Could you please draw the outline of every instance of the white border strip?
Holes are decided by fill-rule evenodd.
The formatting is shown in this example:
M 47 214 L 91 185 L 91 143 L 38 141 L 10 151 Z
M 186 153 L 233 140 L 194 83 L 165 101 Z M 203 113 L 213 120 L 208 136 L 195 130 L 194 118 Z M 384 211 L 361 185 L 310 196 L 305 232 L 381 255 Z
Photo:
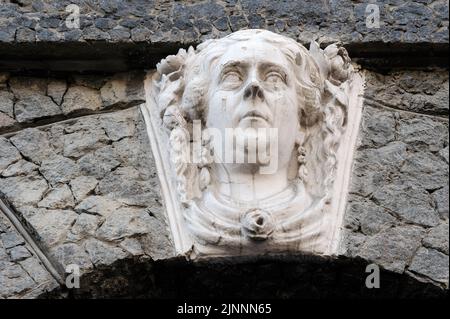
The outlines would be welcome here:
M 364 86 L 364 78 L 361 72 L 357 72 L 353 81 L 352 86 L 352 90 L 349 95 L 349 103 L 347 123 L 347 127 L 340 145 L 337 156 L 338 163 L 338 167 L 335 178 L 332 207 L 331 213 L 334 215 L 328 226 L 328 233 L 331 234 L 330 243 L 327 254 L 334 255 L 342 253 L 339 249 L 342 238 L 342 230 L 347 203 L 347 197 L 352 174 L 353 162 L 362 115 Z M 360 69 L 355 64 L 355 70 Z

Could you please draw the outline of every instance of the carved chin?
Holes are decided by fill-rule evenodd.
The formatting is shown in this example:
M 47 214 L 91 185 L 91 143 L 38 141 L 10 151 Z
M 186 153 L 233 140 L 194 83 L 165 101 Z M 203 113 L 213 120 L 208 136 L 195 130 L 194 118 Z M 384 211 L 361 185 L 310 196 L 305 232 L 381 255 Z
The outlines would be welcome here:
M 241 219 L 242 231 L 243 235 L 248 238 L 253 240 L 260 241 L 266 240 L 274 232 L 275 226 L 273 218 L 269 212 L 259 209 L 254 209 L 244 213 Z

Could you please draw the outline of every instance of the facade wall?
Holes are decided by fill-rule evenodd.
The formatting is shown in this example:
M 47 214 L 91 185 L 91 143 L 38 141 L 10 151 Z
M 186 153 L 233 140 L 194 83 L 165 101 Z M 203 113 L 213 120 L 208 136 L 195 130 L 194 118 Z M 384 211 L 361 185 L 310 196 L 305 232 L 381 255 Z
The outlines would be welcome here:
M 3 200 L 30 236 L 32 243 L 19 232 L 5 212 L 0 212 L 0 298 L 40 297 L 181 296 L 185 293 L 200 297 L 206 295 L 272 297 L 265 294 L 268 288 L 278 297 L 361 295 L 372 296 L 441 296 L 448 288 L 448 213 L 448 104 L 448 1 L 385 1 L 379 4 L 381 28 L 366 28 L 367 3 L 347 1 L 165 1 L 20 1 L 0 2 L 0 191 Z M 354 162 L 341 246 L 341 255 L 334 258 L 301 255 L 243 260 L 222 260 L 208 264 L 194 264 L 175 257 L 155 168 L 139 105 L 144 102 L 143 81 L 145 71 L 153 69 L 160 58 L 206 39 L 220 37 L 243 28 L 263 28 L 289 36 L 307 45 L 310 40 L 319 38 L 323 43 L 342 42 L 365 76 L 363 115 Z M 69 291 L 57 281 L 64 277 L 64 267 L 73 262 L 82 266 L 82 289 Z M 364 290 L 365 265 L 373 262 L 382 267 L 382 289 L 378 292 Z M 77 3 L 80 9 L 80 28 L 69 29 L 66 25 L 66 5 Z M 36 249 L 43 253 L 59 275 L 52 273 L 42 262 Z

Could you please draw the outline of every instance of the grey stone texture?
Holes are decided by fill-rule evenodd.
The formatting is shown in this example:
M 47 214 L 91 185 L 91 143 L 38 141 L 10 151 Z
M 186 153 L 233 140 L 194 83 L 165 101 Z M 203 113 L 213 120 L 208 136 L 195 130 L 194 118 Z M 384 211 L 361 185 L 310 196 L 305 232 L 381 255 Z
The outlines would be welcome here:
M 156 172 L 149 149 L 145 127 L 138 107 L 131 107 L 124 110 L 106 114 L 84 116 L 73 120 L 20 131 L 7 139 L 1 137 L 2 151 L 0 176 L 0 191 L 15 208 L 20 219 L 55 264 L 55 268 L 62 269 L 73 262 L 79 264 L 84 274 L 89 274 L 99 267 L 105 267 L 130 258 L 146 258 L 150 260 L 166 259 L 172 257 L 174 253 L 166 219 L 160 196 Z M 30 257 L 23 248 L 11 249 L 24 244 L 21 235 L 6 232 L 1 234 L 8 260 L 12 262 L 22 262 Z
M 138 275 L 129 273 L 150 265 L 155 261 L 171 261 L 174 253 L 155 169 L 142 117 L 136 104 L 142 101 L 142 78 L 131 73 L 103 77 L 82 75 L 73 75 L 65 82 L 58 79 L 26 78 L 30 91 L 17 84 L 25 80 L 5 75 L 5 81 L 13 83 L 8 92 L 18 98 L 33 94 L 50 95 L 56 105 L 64 105 L 69 87 L 86 88 L 87 96 L 95 92 L 108 112 L 93 110 L 94 114 L 68 113 L 69 121 L 56 116 L 50 119 L 50 124 L 20 129 L 13 133 L 0 137 L 0 190 L 17 211 L 18 216 L 58 270 L 72 263 L 80 264 L 85 287 L 98 287 L 94 291 L 79 290 L 80 295 L 114 294 L 116 284 L 127 287 L 129 295 L 139 284 L 134 281 Z M 342 257 L 376 263 L 389 273 L 401 275 L 416 281 L 448 289 L 448 158 L 448 100 L 439 96 L 448 93 L 448 74 L 442 69 L 424 71 L 393 71 L 384 75 L 366 71 L 366 91 L 358 147 L 356 152 L 342 240 Z M 8 260 L 9 269 L 2 278 L 11 282 L 0 292 L 9 297 L 31 296 L 25 293 L 32 283 L 25 273 L 45 281 L 47 270 L 39 268 L 40 262 L 28 248 L 20 234 L 6 232 L 2 226 L 3 259 Z M 433 109 L 423 104 L 421 108 L 409 109 L 418 95 L 436 102 Z M 55 283 L 52 291 L 38 290 L 34 296 L 46 296 L 59 290 Z M 74 99 L 75 109 L 80 109 L 85 99 Z M 18 290 L 10 283 L 17 280 Z M 422 78 L 430 80 L 423 85 Z M 111 271 L 117 275 L 107 276 Z
M 59 287 L 57 282 L 42 264 L 28 244 L 23 239 L 5 215 L 0 210 L 0 299 L 15 298 L 35 298 L 45 294 Z
M 128 1 L 76 1 L 80 8 L 80 28 L 69 28 L 65 21 L 69 14 L 65 11 L 65 7 L 72 2 L 67 0 L 61 1 L 40 0 L 25 4 L 6 0 L 2 5 L 0 12 L 0 41 L 5 43 L 28 42 L 96 41 L 170 43 L 174 44 L 197 43 L 205 38 L 216 37 L 244 28 L 263 28 L 283 33 L 305 42 L 319 35 L 326 39 L 340 40 L 345 43 L 360 43 L 375 42 L 392 43 L 396 42 L 415 43 L 431 42 L 436 43 L 448 43 L 448 3 L 440 0 L 414 1 L 384 1 L 378 4 L 380 13 L 380 28 L 367 28 L 366 19 L 370 12 L 366 3 L 343 0 L 326 2 L 302 0 L 298 1 L 243 0 L 237 1 L 222 0 L 184 1 L 148 1 L 144 3 L 136 0 Z
M 342 244 L 345 255 L 353 257 L 357 256 L 376 263 L 385 269 L 400 273 L 406 273 L 420 280 L 437 284 L 448 288 L 448 247 L 449 243 L 448 202 L 449 169 L 448 162 L 448 71 L 435 69 L 426 71 L 394 71 L 384 75 L 373 72 L 366 72 L 366 85 L 364 106 L 358 146 L 354 156 L 354 165 L 348 204 L 344 224 L 345 233 Z
M 69 14 L 64 8 L 74 1 L 26 0 L 4 0 L 0 6 L 0 54 L 2 61 L 0 76 L 0 191 L 14 208 L 17 216 L 57 270 L 76 262 L 82 269 L 82 289 L 72 292 L 80 297 L 133 296 L 192 296 L 205 297 L 206 292 L 216 296 L 264 296 L 268 298 L 296 296 L 328 296 L 343 290 L 355 296 L 375 291 L 360 288 L 365 264 L 373 262 L 382 267 L 382 288 L 379 296 L 423 295 L 436 287 L 438 295 L 448 287 L 449 215 L 448 70 L 437 69 L 433 63 L 449 68 L 440 59 L 448 54 L 448 2 L 441 0 L 402 1 L 392 0 L 377 2 L 380 10 L 380 28 L 366 28 L 367 2 L 343 0 L 333 1 L 210 0 L 194 1 L 75 1 L 80 7 L 80 28 L 69 28 L 65 22 Z M 356 151 L 339 258 L 319 261 L 312 255 L 293 261 L 280 258 L 237 262 L 194 264 L 175 258 L 154 164 L 138 105 L 144 102 L 143 82 L 144 72 L 131 69 L 152 69 L 160 59 L 184 47 L 246 28 L 262 28 L 286 35 L 306 45 L 314 38 L 325 44 L 340 40 L 345 45 L 351 57 L 365 68 L 366 88 L 359 142 Z M 66 295 L 33 251 L 0 211 L 0 298 L 29 298 Z M 109 71 L 103 74 L 86 74 L 86 70 Z M 18 70 L 41 70 L 35 76 Z M 279 287 L 286 279 L 289 273 L 289 287 Z M 113 74 L 117 68 L 126 72 Z
M 91 114 L 128 107 L 142 103 L 144 99 L 143 82 L 143 71 L 133 71 L 106 76 L 92 75 L 68 75 L 63 78 L 16 76 L 6 73 L 2 73 L 4 83 L 0 86 L 0 134 L 31 126 L 34 123 L 45 123 L 86 114 Z M 74 139 L 78 139 L 78 135 L 74 135 Z
M 429 72 L 419 70 L 407 72 L 397 71 L 391 72 L 388 77 L 380 74 L 371 74 L 368 81 L 377 85 L 368 85 L 365 93 L 366 103 L 375 105 L 379 104 L 407 111 L 433 115 L 446 115 L 449 111 L 447 102 L 449 93 L 449 81 L 447 72 Z M 421 79 L 421 86 L 416 82 Z

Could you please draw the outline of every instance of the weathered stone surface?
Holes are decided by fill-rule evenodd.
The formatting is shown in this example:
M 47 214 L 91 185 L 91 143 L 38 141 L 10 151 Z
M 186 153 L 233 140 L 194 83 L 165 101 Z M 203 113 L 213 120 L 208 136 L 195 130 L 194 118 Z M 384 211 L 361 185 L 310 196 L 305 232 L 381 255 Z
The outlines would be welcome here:
M 407 156 L 407 145 L 402 142 L 393 142 L 376 149 L 363 149 L 355 154 L 355 174 L 353 177 L 350 191 L 363 196 L 368 196 L 381 187 L 386 184 L 387 177 L 399 170 Z
M 424 248 L 420 248 L 414 257 L 409 268 L 409 270 L 413 272 L 430 278 L 436 281 L 448 284 L 449 278 L 449 256 L 442 253 L 436 250 L 432 249 Z
M 122 241 L 121 240 L 120 247 L 122 248 L 130 254 L 134 256 L 144 255 L 144 252 L 140 243 L 137 239 L 133 238 L 127 238 Z
M 237 6 L 235 2 L 217 0 L 196 2 L 188 1 L 174 2 L 166 1 L 156 4 L 151 2 L 144 6 L 138 1 L 130 1 L 120 4 L 113 2 L 112 9 L 106 7 L 103 2 L 89 4 L 79 3 L 82 23 L 81 27 L 82 39 L 99 41 L 111 40 L 110 32 L 118 25 L 131 29 L 131 41 L 166 42 L 176 44 L 184 43 L 182 36 L 190 38 L 191 42 L 198 42 L 201 35 L 211 29 L 207 36 L 211 37 L 245 27 L 260 28 L 282 31 L 291 36 L 307 42 L 313 34 L 319 34 L 328 39 L 341 40 L 346 43 L 363 42 L 407 42 L 420 43 L 424 42 L 443 43 L 448 39 L 448 30 L 444 30 L 442 26 L 448 23 L 448 7 L 443 1 L 427 1 L 419 2 L 391 1 L 378 4 L 382 18 L 380 28 L 368 28 L 366 24 L 366 3 L 356 3 L 349 1 L 341 1 L 327 5 L 306 1 L 284 2 L 242 0 Z M 15 3 L 8 3 L 8 9 L 1 13 L 5 16 L 1 40 L 8 43 L 21 40 L 16 33 L 18 29 L 30 27 L 30 19 L 13 20 L 8 17 L 13 14 L 25 16 L 33 15 L 39 18 L 32 27 L 39 28 L 38 39 L 48 41 L 59 41 L 67 30 L 61 22 L 65 7 L 70 1 L 63 1 L 56 4 L 45 0 L 41 5 L 19 5 Z M 129 35 L 125 34 L 116 42 L 128 42 Z M 96 11 L 97 19 L 92 19 L 88 12 Z M 204 26 L 205 20 L 208 16 L 208 27 Z
M 31 175 L 29 176 L 24 176 L 4 178 L 0 178 L 0 191 L 5 194 L 8 199 L 16 205 L 19 206 L 35 203 L 41 200 L 48 188 L 47 182 L 43 178 L 36 176 Z
M 77 214 L 70 210 L 49 210 L 42 208 L 30 210 L 26 216 L 25 216 L 27 220 L 38 234 L 40 240 L 49 248 L 58 245 L 62 240 L 66 238 L 68 232 L 77 218 Z
M 370 201 L 367 200 L 361 201 L 350 202 L 346 217 L 346 227 L 355 230 L 360 230 L 364 234 L 370 236 L 392 227 L 393 225 L 397 224 L 397 219 L 393 216 L 385 209 L 377 205 Z
M 71 181 L 75 177 L 80 173 L 79 168 L 76 163 L 72 160 L 63 156 L 59 155 L 53 155 L 43 160 L 39 170 L 45 178 L 51 185 L 55 185 L 59 183 L 63 183 Z
M 418 71 L 403 71 L 393 72 L 383 75 L 367 71 L 364 107 L 360 133 L 360 140 L 355 156 L 348 204 L 344 224 L 345 229 L 342 246 L 347 256 L 359 256 L 377 263 L 387 269 L 400 273 L 404 272 L 433 281 L 437 284 L 443 283 L 448 286 L 448 266 L 443 264 L 448 257 L 448 149 L 449 145 L 448 120 L 445 115 L 448 114 L 448 72 L 436 70 Z M 426 273 L 431 258 L 435 264 Z
M 98 187 L 98 192 L 104 195 L 115 199 L 128 205 L 144 206 L 152 196 L 150 186 L 144 177 L 143 179 L 138 170 L 130 167 L 119 167 L 100 181 Z
M 368 260 L 372 261 L 389 270 L 396 272 L 403 272 L 405 268 L 408 264 L 415 252 L 420 247 L 422 237 L 424 232 L 420 227 L 412 226 L 399 226 L 381 232 L 372 237 L 368 238 L 365 242 L 359 249 L 359 255 Z
M 47 285 L 49 286 L 49 292 L 50 290 L 58 287 L 58 284 L 48 271 L 43 267 L 41 262 L 36 258 L 28 258 L 20 262 L 20 264 L 22 267 L 30 276 L 36 283 Z
M 58 105 L 55 104 L 50 97 L 35 94 L 24 98 L 20 100 L 15 104 L 14 113 L 15 117 L 19 123 L 28 122 L 39 119 L 58 115 L 62 113 Z
M 108 244 L 95 239 L 88 239 L 84 245 L 85 249 L 89 255 L 91 262 L 96 266 L 105 265 L 109 265 L 118 260 L 125 259 L 128 255 L 124 250 L 114 245 Z
M 88 74 L 84 75 L 78 74 L 74 74 L 71 78 L 71 79 L 75 84 L 79 86 L 83 86 L 98 90 L 108 81 L 109 77 L 107 77 L 100 75 L 92 75 Z
M 17 156 L 8 160 L 6 175 L 11 177 L 0 176 L 0 189 L 12 202 L 36 240 L 46 249 L 49 256 L 60 269 L 71 263 L 77 263 L 85 274 L 95 271 L 94 266 L 109 267 L 118 261 L 131 258 L 164 259 L 173 256 L 173 248 L 159 194 L 159 186 L 147 139 L 139 109 L 135 107 L 114 113 L 88 116 L 47 126 L 24 130 L 2 141 Z M 33 186 L 32 179 L 39 180 L 42 184 L 39 194 L 30 199 L 30 192 L 22 189 Z M 17 254 L 18 263 L 26 262 L 28 258 L 21 260 L 21 255 Z M 25 158 L 21 156 L 16 147 L 21 151 Z M 40 277 L 38 269 L 35 277 Z
M 18 247 L 11 248 L 8 252 L 11 261 L 16 262 L 24 260 L 31 256 L 30 252 L 23 246 L 16 246 Z
M 70 185 L 71 189 L 76 201 L 79 202 L 88 196 L 94 190 L 98 183 L 97 179 L 95 177 L 87 176 L 79 176 L 74 179 L 70 181 Z
M 14 95 L 11 93 L 5 89 L 0 89 L 0 113 L 7 115 L 10 117 L 14 117 L 13 110 L 14 101 L 13 103 Z
M 38 166 L 31 162 L 27 161 L 23 159 L 20 159 L 20 160 L 12 164 L 0 174 L 4 177 L 20 176 L 33 175 L 36 170 L 37 172 Z
M 52 80 L 48 82 L 47 91 L 47 93 L 57 105 L 61 105 L 65 92 L 66 94 L 67 88 L 67 84 L 65 80 Z
M 144 82 L 144 73 L 140 72 L 128 72 L 114 75 L 100 90 L 103 103 L 104 107 L 109 107 L 116 104 L 120 104 L 131 103 L 134 105 L 142 103 L 145 101 L 145 96 L 143 84 Z
M 395 140 L 395 127 L 396 123 L 393 112 L 385 112 L 372 109 L 368 109 L 365 113 L 364 111 L 361 127 L 362 133 L 366 137 L 361 142 L 361 146 L 376 147 L 384 146 Z
M 449 186 L 447 185 L 442 188 L 432 193 L 432 195 L 436 205 L 437 210 L 441 217 L 441 218 L 445 218 L 448 219 L 449 215 Z
M 9 112 L 5 112 L 11 119 L 16 120 L 20 123 L 31 122 L 37 120 L 62 114 L 62 112 L 59 107 L 47 94 L 47 80 L 42 78 L 32 77 L 13 77 L 9 80 L 9 84 L 11 92 L 2 93 L 0 100 L 9 99 L 13 95 L 17 101 L 15 102 L 13 112 L 10 107 Z
M 19 77 L 12 76 L 9 80 L 10 89 L 16 98 L 20 100 L 29 97 L 38 95 L 45 96 L 47 88 L 46 80 L 41 78 L 33 77 L 29 77 L 17 76 Z
M 132 166 L 139 165 L 139 161 L 142 160 L 142 153 L 137 151 L 137 147 L 139 147 L 140 143 L 134 139 L 130 138 L 124 138 L 116 142 L 113 142 L 113 146 L 117 155 L 121 162 L 127 165 Z
M 67 91 L 64 97 L 64 101 L 62 104 L 62 109 L 65 115 L 77 111 L 95 111 L 100 109 L 102 104 L 100 95 L 98 91 L 94 89 L 82 86 L 71 86 Z
M 33 128 L 28 129 L 24 129 L 9 139 L 14 145 L 26 159 L 29 159 L 36 164 L 40 164 L 43 160 L 47 159 L 50 155 L 54 154 L 53 150 L 50 146 L 46 132 Z
M 426 114 L 448 114 L 449 110 L 449 105 L 448 101 L 449 95 L 449 83 L 447 71 L 440 71 L 433 70 L 425 71 L 393 72 L 386 76 L 372 73 L 368 73 L 367 79 L 368 83 L 365 95 L 369 103 L 379 103 L 386 106 Z
M 440 150 L 439 150 L 438 154 L 442 159 L 446 161 L 447 165 L 449 162 L 449 146 L 447 145 L 446 147 Z
M 85 213 L 106 216 L 115 211 L 122 205 L 114 200 L 112 200 L 107 198 L 103 196 L 89 196 L 83 200 L 80 204 L 75 207 L 75 211 L 79 213 Z
M 404 183 L 406 184 L 396 183 L 383 186 L 375 192 L 374 191 L 373 198 L 377 204 L 393 212 L 406 221 L 425 226 L 434 226 L 438 224 L 440 220 L 438 214 L 434 208 L 431 197 L 428 192 L 419 188 L 414 184 Z
M 132 115 L 135 114 L 132 110 L 126 112 L 124 118 L 120 119 L 115 119 L 114 116 L 110 116 L 106 115 L 107 116 L 102 117 L 100 124 L 105 131 L 110 140 L 115 142 L 122 139 L 126 137 L 132 137 L 135 133 L 135 127 L 134 123 L 130 121 L 130 116 L 134 116 Z
M 0 129 L 8 129 L 14 126 L 17 122 L 10 116 L 0 112 Z
M 400 119 L 398 122 L 398 138 L 408 144 L 413 150 L 421 150 L 433 152 L 437 152 L 448 146 L 449 135 L 448 130 L 448 122 L 446 122 L 427 117 L 423 117 L 419 118 L 410 114 L 402 114 Z
M 3 233 L 1 236 L 2 244 L 3 242 L 3 247 L 6 249 L 12 248 L 17 246 L 20 245 L 24 244 L 24 241 L 22 237 L 18 235 L 16 231 L 11 230 L 10 232 Z
M 60 184 L 62 185 L 57 186 L 49 191 L 43 199 L 38 203 L 38 207 L 42 207 L 52 209 L 60 209 L 73 208 L 75 205 L 75 201 L 71 191 L 69 187 L 65 184 Z
M 151 222 L 151 218 L 146 210 L 128 209 L 123 207 L 107 216 L 105 221 L 97 231 L 96 234 L 99 238 L 110 241 L 120 239 L 126 237 L 130 237 L 145 234 L 151 230 L 149 227 Z
M 167 225 L 162 221 L 156 218 L 150 218 L 147 227 L 151 228 L 151 232 L 149 232 L 142 237 L 140 241 L 145 253 L 153 259 L 153 260 L 166 259 L 174 256 L 174 252 L 173 247 L 172 240 L 167 230 Z
M 27 28 L 21 28 L 17 30 L 16 35 L 16 41 L 19 42 L 34 42 L 36 38 L 36 33 L 34 30 Z
M 0 299 L 7 298 L 35 298 L 58 287 L 58 284 L 46 269 L 41 265 L 39 260 L 10 222 L 0 210 Z
M 84 175 L 93 176 L 97 178 L 102 178 L 108 173 L 119 166 L 121 163 L 117 154 L 111 146 L 106 146 L 95 150 L 95 151 L 84 156 L 78 160 L 79 166 Z
M 1 172 L 6 169 L 10 165 L 16 162 L 21 159 L 20 153 L 19 152 L 8 140 L 3 137 L 0 137 L 0 172 Z
M 62 75 L 57 78 L 46 78 L 30 76 L 4 76 L 4 84 L 0 84 L 0 132 L 9 132 L 22 127 L 27 127 L 38 121 L 45 122 L 58 121 L 63 118 L 76 115 L 96 113 L 104 109 L 117 109 L 128 108 L 144 102 L 144 95 L 143 82 L 145 73 L 141 71 L 132 71 L 114 74 L 110 76 L 96 75 Z M 132 136 L 132 132 L 128 132 L 129 128 L 124 126 L 124 122 L 120 123 L 115 127 L 109 127 L 105 120 L 104 126 L 109 129 L 112 137 L 115 141 L 125 136 Z M 115 134 L 115 128 L 120 130 Z
M 53 255 L 56 259 L 64 268 L 71 264 L 77 264 L 81 270 L 86 270 L 92 267 L 92 264 L 90 260 L 88 255 L 83 248 L 76 244 L 72 243 L 69 243 L 58 246 L 52 250 Z
M 95 237 L 95 232 L 104 220 L 98 216 L 89 214 L 81 213 L 78 217 L 75 223 L 72 227 L 67 237 L 68 241 L 77 241 L 83 238 L 88 237 Z
M 1 286 L 0 296 L 5 298 L 8 297 L 12 297 L 19 298 L 34 287 L 35 287 L 35 283 L 32 279 L 19 265 L 11 263 L 7 263 L 0 271 L 0 288 Z
M 440 251 L 445 254 L 449 255 L 449 226 L 448 221 L 439 225 L 431 229 L 426 236 L 423 241 L 423 245 L 426 247 L 433 248 Z
M 419 151 L 412 154 L 407 157 L 400 171 L 407 178 L 413 181 L 420 181 L 421 186 L 428 191 L 432 191 L 443 188 L 444 186 L 448 184 L 449 166 L 439 157 L 430 152 L 423 152 Z
M 79 158 L 85 154 L 95 150 L 101 146 L 105 145 L 108 141 L 108 138 L 103 130 L 97 130 L 94 128 L 89 131 L 82 131 L 69 134 L 64 136 L 64 148 L 63 155 L 67 157 L 75 158 Z

